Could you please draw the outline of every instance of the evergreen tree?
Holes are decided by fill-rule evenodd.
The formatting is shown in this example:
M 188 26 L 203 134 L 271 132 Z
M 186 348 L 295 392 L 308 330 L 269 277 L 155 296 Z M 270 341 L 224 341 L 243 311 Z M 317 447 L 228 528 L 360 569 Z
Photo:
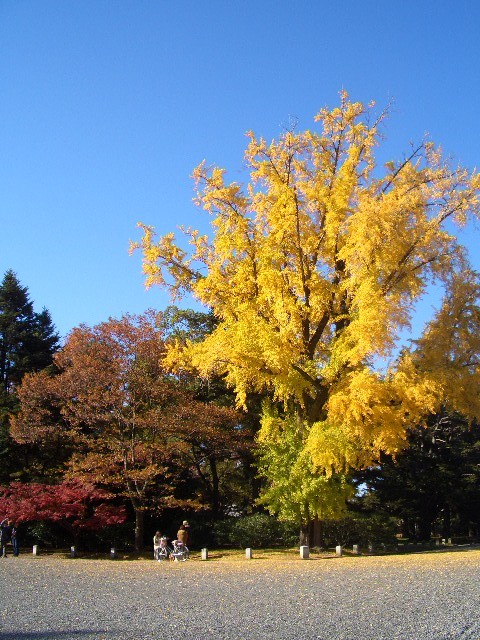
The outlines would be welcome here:
M 446 538 L 455 535 L 480 535 L 480 426 L 476 423 L 471 424 L 457 415 L 443 412 L 430 418 L 427 427 L 418 427 L 410 431 L 408 437 L 409 446 L 395 458 L 385 455 L 379 466 L 358 474 L 357 483 L 367 488 L 360 502 L 365 510 L 400 518 L 403 534 L 407 537 L 419 540 L 428 540 L 434 532 Z
M 16 275 L 12 270 L 7 270 L 0 286 L 0 482 L 8 479 L 13 472 L 19 471 L 18 455 L 13 455 L 13 449 L 17 448 L 9 436 L 9 415 L 17 411 L 18 403 L 15 389 L 21 381 L 25 373 L 41 370 L 51 364 L 53 354 L 58 348 L 59 337 L 53 324 L 48 310 L 44 309 L 39 313 L 34 312 L 33 304 L 29 297 L 28 288 L 21 285 Z M 27 452 L 15 451 L 23 459 Z M 11 465 L 13 459 L 17 461 L 14 469 Z
M 53 354 L 57 348 L 59 338 L 55 331 L 49 312 L 45 309 L 40 313 L 34 313 L 33 305 L 29 298 L 28 289 L 21 285 L 16 275 L 12 270 L 8 270 L 0 286 L 0 377 L 1 387 L 4 394 L 9 394 L 20 381 L 25 373 L 42 369 L 51 363 Z

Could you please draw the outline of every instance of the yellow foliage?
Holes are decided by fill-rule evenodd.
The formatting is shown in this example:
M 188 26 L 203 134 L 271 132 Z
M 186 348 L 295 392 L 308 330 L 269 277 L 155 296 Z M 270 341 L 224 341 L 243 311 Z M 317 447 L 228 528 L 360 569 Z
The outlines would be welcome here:
M 271 144 L 249 132 L 245 159 L 252 178 L 247 186 L 226 182 L 225 170 L 201 163 L 194 171 L 197 204 L 210 213 L 213 231 L 211 239 L 193 230 L 186 230 L 192 253 L 179 249 L 171 233 L 157 241 L 152 228 L 142 224 L 143 238 L 131 248 L 142 248 L 147 287 L 159 283 L 177 296 L 186 290 L 213 310 L 220 322 L 215 331 L 202 342 L 171 350 L 168 357 L 172 366 L 196 368 L 202 375 L 221 374 L 236 391 L 238 403 L 244 406 L 248 392 L 267 392 L 302 415 L 309 432 L 302 441 L 302 452 L 324 476 L 373 463 L 382 451 L 395 452 L 403 445 L 406 426 L 422 422 L 426 415 L 445 405 L 471 416 L 480 416 L 478 353 L 478 322 L 476 278 L 468 269 L 464 253 L 452 231 L 454 224 L 463 225 L 469 216 L 479 216 L 479 174 L 450 166 L 430 141 L 417 145 L 401 162 L 387 162 L 383 169 L 375 164 L 375 148 L 380 141 L 379 126 L 387 113 L 372 118 L 373 106 L 351 101 L 343 91 L 338 108 L 321 110 L 316 117 L 321 131 L 287 131 Z M 413 307 L 431 281 L 446 285 L 446 305 L 420 341 L 401 355 L 393 369 L 382 376 L 374 370 L 375 358 L 392 356 L 400 330 L 408 328 Z M 471 312 L 467 323 L 462 317 L 468 283 Z M 264 427 L 262 438 L 275 438 L 275 429 Z

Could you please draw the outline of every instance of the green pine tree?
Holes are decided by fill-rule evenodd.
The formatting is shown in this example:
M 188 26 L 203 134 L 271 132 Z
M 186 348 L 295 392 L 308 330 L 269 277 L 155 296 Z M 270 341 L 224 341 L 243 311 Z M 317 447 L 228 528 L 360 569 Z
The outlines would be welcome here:
M 429 540 L 433 532 L 448 538 L 455 535 L 480 535 L 480 427 L 478 423 L 470 423 L 459 415 L 442 412 L 430 418 L 427 427 L 412 428 L 408 435 L 408 447 L 394 458 L 384 455 L 380 465 L 358 474 L 357 481 L 365 490 L 359 504 L 369 512 L 400 518 L 403 535 L 412 539 Z
M 58 349 L 59 338 L 48 311 L 44 308 L 39 314 L 34 311 L 33 304 L 29 297 L 28 288 L 21 285 L 16 275 L 12 270 L 7 270 L 0 286 L 0 483 L 7 481 L 15 474 L 20 472 L 25 452 L 21 452 L 9 437 L 9 415 L 19 409 L 15 389 L 26 373 L 41 370 L 51 364 L 53 354 Z

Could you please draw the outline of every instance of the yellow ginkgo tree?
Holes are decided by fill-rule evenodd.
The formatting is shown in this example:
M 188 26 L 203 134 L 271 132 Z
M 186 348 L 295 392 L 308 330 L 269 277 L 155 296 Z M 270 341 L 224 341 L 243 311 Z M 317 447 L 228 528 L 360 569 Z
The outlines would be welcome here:
M 147 285 L 158 284 L 169 289 L 174 298 L 187 291 L 215 313 L 219 325 L 204 341 L 170 351 L 171 363 L 195 368 L 203 375 L 222 375 L 235 390 L 239 405 L 244 405 L 249 392 L 264 392 L 270 398 L 259 434 L 261 469 L 269 481 L 262 500 L 283 518 L 296 518 L 305 524 L 336 513 L 350 490 L 343 477 L 348 471 L 374 464 L 381 452 L 395 452 L 403 446 L 406 428 L 445 406 L 471 417 L 480 416 L 478 280 L 454 231 L 479 214 L 480 174 L 452 166 L 432 143 L 424 140 L 399 161 L 379 166 L 374 157 L 386 111 L 374 118 L 374 106 L 352 101 L 342 92 L 338 108 L 321 110 L 316 117 L 319 131 L 286 131 L 270 144 L 250 132 L 245 158 L 250 174 L 249 184 L 227 183 L 224 170 L 201 164 L 194 170 L 198 204 L 210 214 L 213 230 L 209 237 L 191 229 L 182 229 L 189 241 L 178 246 L 172 233 L 157 240 L 153 228 L 142 224 L 143 238 L 133 246 L 142 249 Z M 413 309 L 432 281 L 444 286 L 445 301 L 419 341 L 402 349 L 389 368 L 380 372 L 375 364 L 397 353 L 399 337 L 409 327 Z

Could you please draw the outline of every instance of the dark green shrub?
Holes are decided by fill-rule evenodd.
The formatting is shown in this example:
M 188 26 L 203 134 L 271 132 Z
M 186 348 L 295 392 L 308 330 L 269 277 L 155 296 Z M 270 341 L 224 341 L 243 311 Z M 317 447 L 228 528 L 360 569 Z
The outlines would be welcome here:
M 366 548 L 369 544 L 395 544 L 395 534 L 397 530 L 397 522 L 395 519 L 376 515 L 349 515 L 344 518 L 339 520 L 326 520 L 323 524 L 323 534 L 324 546 L 328 548 L 338 545 L 349 546 L 356 544 Z
M 232 545 L 243 548 L 248 547 L 272 547 L 279 543 L 279 528 L 276 520 L 265 514 L 258 513 L 253 515 L 240 518 L 236 521 L 231 531 L 230 538 Z
M 243 548 L 250 547 L 262 548 L 280 546 L 290 546 L 298 542 L 298 527 L 287 523 L 282 523 L 275 518 L 263 513 L 258 513 L 253 515 L 237 518 L 230 518 L 222 521 L 215 524 L 215 541 L 217 546 L 231 546 Z
M 88 544 L 84 546 L 91 547 L 91 550 L 99 550 L 106 551 L 112 546 L 127 551 L 133 549 L 133 545 L 135 525 L 134 522 L 128 521 L 122 524 L 112 525 L 101 530 L 88 535 L 86 541 Z
M 71 539 L 65 531 L 52 522 L 37 521 L 28 523 L 21 523 L 19 527 L 18 535 L 20 546 L 29 546 L 35 544 L 39 544 L 48 548 L 61 548 L 71 544 Z
M 235 518 L 227 518 L 227 519 L 215 522 L 212 526 L 213 542 L 213 546 L 222 548 L 223 547 L 228 547 L 232 546 L 231 537 L 232 531 L 237 519 Z

